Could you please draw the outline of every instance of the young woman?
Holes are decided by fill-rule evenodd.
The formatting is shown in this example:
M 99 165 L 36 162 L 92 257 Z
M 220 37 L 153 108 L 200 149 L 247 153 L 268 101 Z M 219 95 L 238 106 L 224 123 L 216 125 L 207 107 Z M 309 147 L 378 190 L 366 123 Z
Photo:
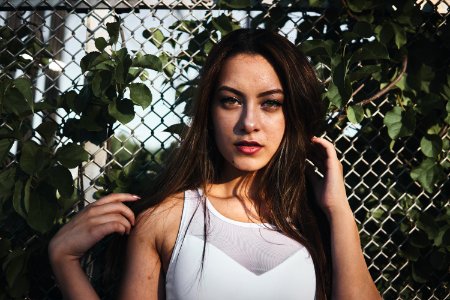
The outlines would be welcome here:
M 341 165 L 332 144 L 324 139 L 316 137 L 324 116 L 318 80 L 306 58 L 286 39 L 271 31 L 241 29 L 228 34 L 211 51 L 201 73 L 192 121 L 176 153 L 153 190 L 139 200 L 138 196 L 127 194 L 111 194 L 86 207 L 56 234 L 49 247 L 50 259 L 60 288 L 67 299 L 94 299 L 98 297 L 81 268 L 79 260 L 88 249 L 108 234 L 117 233 L 128 235 L 124 272 L 119 295 L 121 299 L 380 299 L 369 273 L 361 249 L 356 224 L 346 196 Z M 325 176 L 319 177 L 307 163 L 308 157 Z M 132 201 L 134 212 L 127 206 Z

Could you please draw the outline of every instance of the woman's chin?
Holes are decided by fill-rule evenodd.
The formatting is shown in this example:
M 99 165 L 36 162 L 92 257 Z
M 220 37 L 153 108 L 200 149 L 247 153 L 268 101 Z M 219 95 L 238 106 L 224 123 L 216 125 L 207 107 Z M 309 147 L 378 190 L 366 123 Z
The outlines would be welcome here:
M 234 166 L 235 172 L 240 173 L 241 173 L 244 175 L 247 173 L 253 173 L 263 168 L 266 165 L 254 164 L 235 164 Z

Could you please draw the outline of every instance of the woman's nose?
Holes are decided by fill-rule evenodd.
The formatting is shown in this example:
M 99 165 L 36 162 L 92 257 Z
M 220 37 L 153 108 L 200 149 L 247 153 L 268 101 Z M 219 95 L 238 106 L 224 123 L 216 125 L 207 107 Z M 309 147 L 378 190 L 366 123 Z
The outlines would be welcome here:
M 249 133 L 254 131 L 258 131 L 260 128 L 260 124 L 258 114 L 255 107 L 252 106 L 254 105 L 248 105 L 243 107 L 241 118 L 241 128 L 245 133 Z

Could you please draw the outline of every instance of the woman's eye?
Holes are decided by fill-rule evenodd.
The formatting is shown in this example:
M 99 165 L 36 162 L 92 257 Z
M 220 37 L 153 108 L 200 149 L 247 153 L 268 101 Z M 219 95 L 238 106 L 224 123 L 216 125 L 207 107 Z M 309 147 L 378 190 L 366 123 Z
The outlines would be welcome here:
M 263 102 L 262 106 L 265 108 L 273 110 L 278 108 L 282 106 L 282 102 L 281 102 L 277 100 L 267 100 Z
M 225 97 L 220 99 L 220 103 L 226 107 L 232 107 L 230 106 L 240 105 L 241 103 L 242 102 L 238 99 L 234 97 Z

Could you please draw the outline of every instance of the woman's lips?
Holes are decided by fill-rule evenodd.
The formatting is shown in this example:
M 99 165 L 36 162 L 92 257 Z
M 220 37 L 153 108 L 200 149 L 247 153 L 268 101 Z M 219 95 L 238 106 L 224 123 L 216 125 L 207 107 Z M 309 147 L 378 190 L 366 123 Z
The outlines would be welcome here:
M 257 153 L 262 147 L 259 143 L 255 142 L 251 142 L 244 141 L 236 143 L 235 144 L 235 145 L 239 152 L 244 153 L 242 154 L 251 155 Z

